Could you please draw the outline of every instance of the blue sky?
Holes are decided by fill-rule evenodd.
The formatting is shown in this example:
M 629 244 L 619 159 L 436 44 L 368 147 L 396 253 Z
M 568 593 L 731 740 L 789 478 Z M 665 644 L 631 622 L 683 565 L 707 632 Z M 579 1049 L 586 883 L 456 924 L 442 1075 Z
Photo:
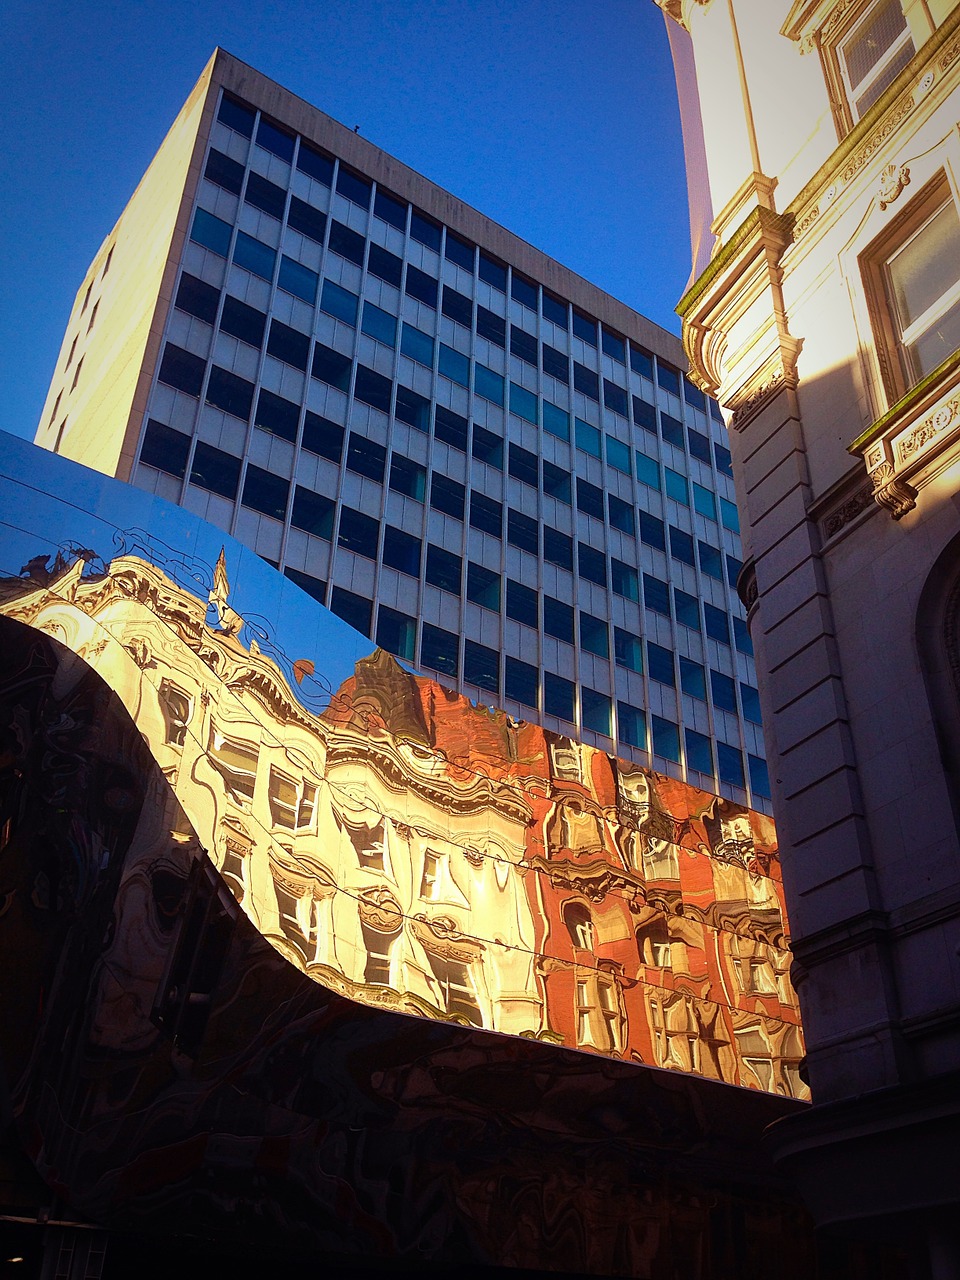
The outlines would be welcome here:
M 170 4 L 141 0 L 72 3 L 11 0 L 0 50 L 0 91 L 5 131 L 0 177 L 6 197 L 0 218 L 6 261 L 0 298 L 0 428 L 32 439 L 76 289 L 96 249 L 115 221 L 216 44 L 220 44 L 498 221 L 674 333 L 680 330 L 673 309 L 689 277 L 689 237 L 676 95 L 662 13 L 651 0 L 344 0 Z

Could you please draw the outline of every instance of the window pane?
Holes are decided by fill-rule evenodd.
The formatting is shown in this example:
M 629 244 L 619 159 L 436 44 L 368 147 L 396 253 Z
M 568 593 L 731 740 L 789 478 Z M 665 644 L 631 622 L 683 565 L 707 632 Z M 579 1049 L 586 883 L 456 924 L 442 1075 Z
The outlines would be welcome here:
M 425 496 L 426 474 L 425 468 L 419 464 L 395 452 L 392 456 L 389 487 L 393 490 L 423 503 Z
M 416 361 L 428 367 L 432 366 L 433 360 L 434 342 L 431 336 L 408 323 L 403 323 L 401 337 L 401 353 Z
M 504 688 L 505 696 L 525 705 L 534 708 L 538 707 L 539 673 L 535 666 L 525 663 L 518 659 L 507 656 L 505 664 L 505 683 Z
M 681 691 L 685 694 L 706 703 L 707 698 L 706 687 L 706 675 L 704 666 L 680 655 L 679 660 Z
M 378 611 L 376 642 L 379 647 L 407 661 L 413 661 L 415 648 L 416 628 L 415 620 L 382 604 Z
M 322 604 L 325 602 L 327 584 L 322 580 L 287 566 L 284 570 L 284 575 L 312 597 Z
M 210 150 L 204 170 L 204 177 L 208 180 L 233 194 L 239 195 L 242 188 L 244 175 L 244 166 L 231 158 L 215 149 Z
M 140 461 L 145 464 L 181 479 L 185 472 L 190 443 L 190 438 L 154 420 L 149 420 L 140 455 Z
M 294 195 L 291 199 L 287 220 L 289 227 L 319 243 L 323 242 L 326 224 L 326 215 Z
M 463 485 L 447 477 L 435 472 L 432 478 L 430 500 L 431 507 L 455 518 L 462 521 L 464 516 L 465 490 Z
M 544 713 L 572 722 L 574 718 L 575 689 L 573 683 L 553 673 L 548 672 L 544 673 Z
M 543 400 L 542 404 L 543 422 L 543 429 L 549 433 L 565 441 L 569 441 L 570 433 L 570 421 L 568 413 L 549 402 Z
M 407 205 L 383 191 L 382 189 L 378 189 L 374 203 L 374 211 L 375 215 L 391 225 L 402 231 L 406 229 L 407 211 Z
M 215 323 L 219 300 L 219 290 L 213 286 L 194 276 L 184 273 L 181 277 L 176 297 L 175 307 L 210 324 Z
M 717 517 L 716 499 L 713 493 L 697 483 L 693 483 L 693 491 L 694 509 L 702 516 L 715 521 Z
M 357 318 L 358 299 L 356 295 L 329 280 L 324 280 L 321 295 L 320 309 L 352 326 L 356 326 Z
M 475 367 L 474 378 L 475 393 L 498 405 L 503 405 L 504 399 L 504 378 L 492 370 L 478 363 Z
M 251 172 L 248 178 L 245 199 L 247 203 L 277 219 L 282 221 L 286 200 L 286 192 L 280 187 L 255 173 Z
M 605 735 L 610 735 L 611 729 L 612 707 L 610 697 L 585 687 L 581 691 L 581 716 L 583 728 Z
M 292 161 L 295 141 L 294 137 L 261 117 L 257 132 L 257 144 L 286 161 Z
M 601 434 L 598 428 L 594 427 L 580 419 L 575 418 L 575 441 L 576 447 L 597 458 L 601 458 Z
M 287 256 L 282 255 L 278 278 L 278 287 L 313 306 L 316 301 L 319 278 L 318 274 Z
M 475 459 L 501 470 L 503 466 L 503 439 L 486 429 L 474 424 L 472 435 L 472 454 Z
M 464 387 L 469 387 L 469 358 L 445 344 L 441 343 L 439 351 L 438 368 L 439 373 L 449 378 L 456 383 Z
M 464 664 L 464 680 L 472 684 L 495 693 L 499 691 L 500 656 L 499 652 L 468 639 L 465 641 Z
M 228 253 L 232 229 L 228 223 L 201 209 L 197 209 L 194 216 L 191 233 L 192 240 L 222 257 L 226 257 Z
M 655 754 L 675 762 L 679 763 L 680 755 L 679 728 L 675 723 L 654 715 L 652 721 L 653 750 Z
M 334 585 L 329 609 L 363 635 L 370 636 L 372 606 L 372 602 L 339 586 Z
M 319 182 L 328 187 L 332 185 L 333 175 L 333 160 L 301 139 L 297 159 L 297 168 Z
M 639 637 L 616 626 L 614 631 L 616 664 L 625 668 L 639 673 L 643 672 L 642 653 L 642 647 Z
M 606 659 L 609 655 L 609 640 L 607 623 L 603 620 L 581 610 L 579 618 L 581 649 Z
M 410 237 L 439 253 L 441 241 L 441 228 L 435 223 L 415 210 L 411 214 Z
M 168 342 L 165 347 L 158 376 L 159 381 L 195 397 L 199 397 L 206 365 L 204 359 Z
M 537 521 L 512 509 L 508 511 L 507 532 L 507 539 L 509 544 L 536 555 L 538 551 L 538 528 Z
M 310 340 L 307 335 L 282 323 L 276 319 L 272 319 L 267 349 L 269 354 L 285 363 L 303 371 L 307 370 L 310 344 Z
M 276 256 L 275 250 L 241 231 L 237 235 L 234 251 L 233 259 L 236 264 L 267 280 L 272 279 Z
M 502 538 L 502 503 L 479 492 L 474 492 L 471 497 L 470 506 L 470 526 L 499 538 Z
M 375 244 L 371 244 L 369 248 L 367 267 L 369 273 L 374 275 L 395 287 L 399 289 L 402 277 L 402 259 Z
M 438 294 L 438 284 L 435 279 L 412 265 L 408 264 L 404 289 L 405 293 L 433 308 L 437 308 Z
M 211 371 L 206 390 L 206 402 L 238 418 L 246 419 L 250 416 L 254 388 L 253 384 L 224 369 L 214 366 Z
M 438 404 L 435 409 L 434 432 L 436 438 L 448 444 L 462 452 L 466 452 L 467 448 L 469 423 L 467 419 L 447 408 Z
M 229 334 L 250 345 L 258 348 L 262 345 L 266 320 L 265 314 L 235 298 L 227 296 L 224 302 L 220 323 L 221 332 Z
M 382 563 L 413 577 L 419 577 L 421 561 L 421 540 L 393 526 L 385 525 L 382 553 Z
M 351 362 L 349 358 L 317 342 L 314 348 L 311 376 L 345 392 L 349 389 L 351 370 Z
M 288 482 L 252 464 L 248 464 L 243 488 L 242 505 L 278 520 L 284 520 L 289 490 Z
M 341 164 L 338 172 L 336 186 L 337 192 L 344 195 L 347 199 L 365 209 L 369 207 L 372 184 L 366 179 L 348 170 Z
M 543 629 L 546 634 L 570 644 L 574 643 L 574 611 L 572 606 L 545 594 L 543 598 Z
M 299 419 L 299 406 L 265 389 L 260 389 L 254 420 L 255 425 L 285 440 L 295 441 Z
M 473 562 L 469 562 L 467 577 L 467 600 L 497 612 L 500 607 L 500 574 Z M 477 495 L 473 495 L 474 502 Z
M 713 764 L 711 744 L 709 738 L 688 728 L 685 732 L 685 742 L 688 768 L 692 769 L 704 774 L 713 775 Z
M 606 460 L 610 466 L 624 474 L 631 475 L 631 452 L 629 446 L 607 434 L 605 441 Z
M 337 424 L 308 410 L 305 415 L 302 443 L 302 447 L 339 464 L 341 458 L 344 429 Z
M 472 272 L 474 268 L 475 252 L 474 246 L 461 239 L 448 230 L 446 236 L 444 255 L 447 259 L 462 267 L 468 271 Z
M 420 664 L 456 679 L 458 671 L 458 636 L 425 622 L 422 629 Z
M 425 578 L 428 583 L 459 596 L 461 588 L 461 560 L 460 556 L 432 544 L 428 544 Z
M 365 301 L 363 305 L 361 331 L 391 347 L 395 347 L 397 322 L 396 318 L 369 301 Z
M 740 750 L 721 742 L 716 743 L 719 778 L 729 785 L 742 788 L 744 784 L 743 759 Z
M 642 711 L 623 702 L 618 702 L 617 706 L 618 726 L 618 735 L 621 741 L 645 751 L 647 745 L 646 736 L 646 725 L 644 715 Z
M 244 105 L 225 94 L 221 101 L 217 116 L 218 120 L 245 137 L 250 138 L 253 132 L 255 113 Z
M 196 447 L 190 478 L 192 484 L 229 499 L 236 497 L 241 465 L 240 460 L 199 440 Z
M 334 504 L 330 499 L 301 486 L 296 486 L 291 518 L 292 526 L 328 541 L 332 540 Z
M 385 413 L 389 413 L 392 388 L 392 383 L 389 379 L 362 365 L 358 365 L 355 380 L 355 398 Z
M 371 559 L 376 559 L 379 533 L 379 523 L 371 517 L 348 508 L 341 508 L 338 536 L 338 546 Z
M 539 600 L 537 592 L 533 589 L 508 578 L 506 585 L 506 614 L 509 618 L 534 628 L 538 627 L 539 617 Z
M 347 468 L 356 473 L 382 483 L 385 469 L 386 450 L 384 446 L 355 432 L 351 432 L 348 445 Z

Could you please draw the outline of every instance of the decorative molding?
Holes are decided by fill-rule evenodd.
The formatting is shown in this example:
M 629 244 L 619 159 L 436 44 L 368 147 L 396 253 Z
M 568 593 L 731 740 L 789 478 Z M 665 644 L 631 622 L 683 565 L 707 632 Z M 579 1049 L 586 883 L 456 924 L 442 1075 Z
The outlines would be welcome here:
M 731 427 L 740 432 L 768 403 L 787 387 L 795 388 L 798 383 L 796 364 L 803 343 L 802 339 L 794 339 L 785 333 L 781 333 L 776 351 L 754 374 L 738 393 L 726 399 L 724 406 L 732 410 Z
M 889 462 L 884 462 L 871 476 L 874 500 L 881 506 L 889 510 L 894 519 L 899 520 L 916 506 L 917 491 L 907 481 L 897 477 L 893 465 Z
M 361 922 L 371 928 L 385 934 L 393 934 L 399 931 L 403 923 L 403 913 L 400 905 L 388 887 L 382 885 L 361 890 L 358 896 L 359 914 Z
M 908 166 L 890 163 L 881 171 L 878 191 L 880 211 L 885 211 L 890 205 L 896 201 L 902 192 L 910 183 L 910 170 Z
M 412 931 L 425 950 L 443 958 L 465 964 L 470 964 L 479 959 L 485 948 L 479 940 L 464 934 L 450 917 L 440 916 L 429 919 L 422 913 L 411 919 Z
M 755 562 L 751 556 L 742 566 L 736 582 L 736 591 L 744 607 L 748 612 L 758 601 L 758 587 Z
M 846 185 L 856 176 L 899 125 L 912 111 L 916 104 L 912 89 L 904 95 L 884 118 L 881 124 L 854 155 L 840 175 L 842 182 Z
M 955 422 L 960 414 L 960 396 L 941 405 L 902 439 L 896 441 L 895 454 L 897 463 L 902 466 L 910 462 L 930 440 L 944 432 Z
M 938 64 L 940 71 L 946 71 L 960 56 L 960 36 L 944 48 L 941 54 Z
M 824 539 L 830 539 L 865 512 L 874 509 L 874 493 L 872 484 L 868 483 L 861 486 L 855 493 L 848 497 L 837 507 L 825 515 L 821 522 L 821 529 Z

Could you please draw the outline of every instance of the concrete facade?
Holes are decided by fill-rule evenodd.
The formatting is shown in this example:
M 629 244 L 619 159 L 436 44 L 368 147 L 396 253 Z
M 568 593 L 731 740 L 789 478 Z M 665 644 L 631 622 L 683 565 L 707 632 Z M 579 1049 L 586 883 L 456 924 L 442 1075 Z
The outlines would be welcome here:
M 728 418 L 747 560 L 741 581 L 757 658 L 814 1108 L 808 1117 L 775 1126 L 770 1135 L 784 1168 L 796 1175 L 819 1222 L 915 1239 L 915 1275 L 960 1275 L 953 1219 L 960 1196 L 954 1162 L 942 1158 L 956 1138 L 960 1029 L 960 867 L 956 807 L 958 695 L 956 638 L 960 405 L 958 307 L 960 133 L 960 11 L 954 3 L 665 1 L 661 5 L 696 65 L 695 77 L 676 67 L 688 112 L 701 114 L 713 211 L 713 258 L 680 303 L 686 347 L 701 385 L 718 396 Z

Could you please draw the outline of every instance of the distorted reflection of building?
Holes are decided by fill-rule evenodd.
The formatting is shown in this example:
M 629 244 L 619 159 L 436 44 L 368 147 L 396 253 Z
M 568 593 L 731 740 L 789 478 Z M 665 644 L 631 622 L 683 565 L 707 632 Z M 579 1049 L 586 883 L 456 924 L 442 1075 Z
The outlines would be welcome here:
M 297 655 L 293 685 L 256 639 L 246 642 L 242 618 L 229 604 L 229 569 L 222 551 L 208 600 L 180 586 L 141 556 L 121 555 L 94 573 L 92 553 L 4 585 L 7 615 L 56 636 L 103 673 L 122 697 L 222 876 L 250 920 L 285 958 L 316 980 L 365 1003 L 560 1043 L 792 1096 L 805 1093 L 796 1071 L 802 1050 L 786 945 L 772 822 L 763 816 L 467 700 L 405 670 L 380 649 L 362 659 L 317 715 L 297 695 L 313 693 L 319 655 Z
M 470 702 L 399 665 L 247 549 L 195 515 L 14 440 L 0 464 L 0 645 L 0 936 L 8 981 L 0 985 L 0 1058 L 4 1113 L 0 1233 L 42 1222 L 22 1244 L 64 1277 L 187 1274 L 199 1258 L 227 1259 L 240 1280 L 281 1260 L 397 1271 L 430 1264 L 492 1277 L 505 1267 L 662 1280 L 765 1276 L 777 1248 L 783 1280 L 817 1276 L 818 1248 L 793 1192 L 772 1173 L 759 1136 L 772 1121 L 804 1112 L 799 1021 L 790 981 L 775 832 L 769 818 L 608 753 Z

